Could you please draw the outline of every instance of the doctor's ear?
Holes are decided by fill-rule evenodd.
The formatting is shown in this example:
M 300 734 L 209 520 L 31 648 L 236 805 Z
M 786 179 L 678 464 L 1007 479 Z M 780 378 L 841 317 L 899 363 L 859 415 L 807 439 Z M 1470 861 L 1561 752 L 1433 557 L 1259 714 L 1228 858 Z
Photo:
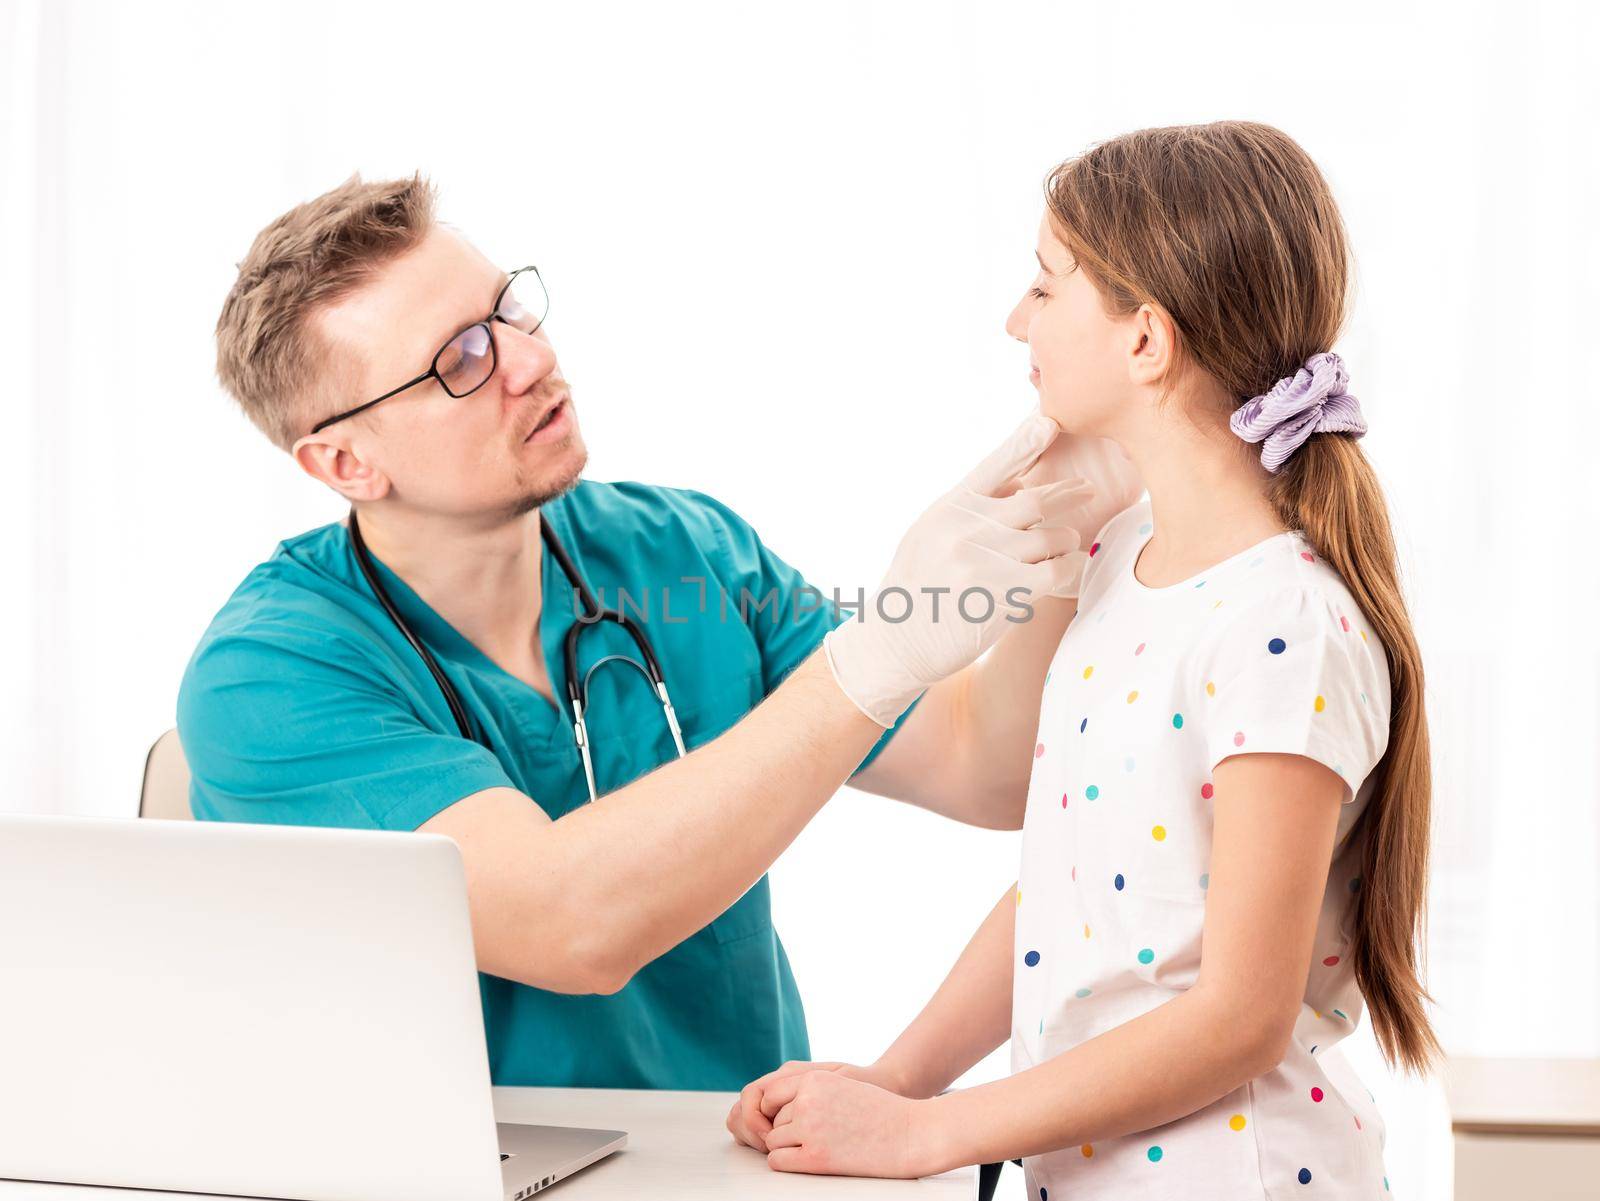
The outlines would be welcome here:
M 1158 386 L 1167 378 L 1176 363 L 1177 331 L 1169 315 L 1156 306 L 1145 303 L 1127 318 L 1129 381 L 1137 385 Z
M 303 471 L 331 488 L 351 503 L 373 501 L 383 498 L 391 488 L 389 478 L 379 469 L 363 461 L 348 441 L 332 431 L 304 436 L 291 447 L 291 454 Z

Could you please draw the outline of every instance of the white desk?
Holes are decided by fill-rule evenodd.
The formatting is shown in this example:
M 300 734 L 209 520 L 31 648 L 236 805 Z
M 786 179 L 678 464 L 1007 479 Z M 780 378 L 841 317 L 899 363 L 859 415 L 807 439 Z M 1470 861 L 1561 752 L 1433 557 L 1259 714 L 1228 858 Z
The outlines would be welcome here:
M 499 1121 L 627 1130 L 628 1147 L 543 1193 L 554 1201 L 620 1201 L 736 1198 L 742 1201 L 893 1201 L 894 1197 L 927 1201 L 969 1201 L 975 1194 L 975 1171 L 969 1168 L 918 1181 L 893 1181 L 795 1175 L 770 1171 L 760 1153 L 733 1143 L 723 1124 L 735 1094 L 722 1093 L 496 1088 L 493 1096 Z M 168 1201 L 197 1195 L 0 1181 L 0 1201 Z M 1012 1168 L 1010 1181 L 1002 1180 L 1002 1192 L 1015 1196 L 1018 1176 Z

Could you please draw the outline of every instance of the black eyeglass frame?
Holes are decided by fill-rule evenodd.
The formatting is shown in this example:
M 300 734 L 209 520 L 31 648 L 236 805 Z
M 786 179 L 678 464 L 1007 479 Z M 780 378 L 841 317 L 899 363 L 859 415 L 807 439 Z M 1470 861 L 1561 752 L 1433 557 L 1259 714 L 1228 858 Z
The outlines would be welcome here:
M 442 344 L 430 363 L 428 371 L 390 391 L 374 399 L 320 421 L 311 428 L 310 433 L 315 434 L 335 423 L 356 415 L 406 390 L 430 379 L 436 379 L 448 396 L 460 399 L 483 387 L 492 377 L 497 367 L 497 348 L 491 324 L 497 320 L 509 325 L 500 314 L 500 306 L 516 279 L 524 273 L 531 272 L 544 297 L 544 310 L 528 334 L 536 333 L 548 315 L 548 291 L 536 266 L 528 265 L 511 272 L 497 297 L 489 317 L 461 328 Z M 489 340 L 490 368 L 482 381 L 463 392 L 457 393 L 451 390 L 437 369 L 438 359 L 447 348 L 465 333 L 481 326 Z

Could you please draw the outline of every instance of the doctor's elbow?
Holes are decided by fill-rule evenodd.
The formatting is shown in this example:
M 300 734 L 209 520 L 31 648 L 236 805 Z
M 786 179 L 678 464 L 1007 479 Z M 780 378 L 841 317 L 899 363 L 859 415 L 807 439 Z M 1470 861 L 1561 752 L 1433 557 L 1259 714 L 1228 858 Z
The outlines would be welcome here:
M 614 995 L 627 985 L 641 965 L 628 956 L 616 953 L 618 945 L 625 941 L 609 931 L 592 925 L 573 931 L 563 941 L 563 956 L 566 966 L 565 975 L 572 986 L 559 990 L 575 994 Z

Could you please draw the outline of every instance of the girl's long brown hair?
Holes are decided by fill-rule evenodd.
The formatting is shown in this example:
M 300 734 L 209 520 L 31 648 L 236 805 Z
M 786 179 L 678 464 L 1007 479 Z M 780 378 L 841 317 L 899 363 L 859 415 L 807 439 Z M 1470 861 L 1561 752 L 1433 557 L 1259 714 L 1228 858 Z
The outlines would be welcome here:
M 1349 264 L 1345 229 L 1327 183 L 1306 153 L 1280 130 L 1254 122 L 1228 122 L 1142 130 L 1104 143 L 1054 169 L 1045 186 L 1056 233 L 1097 286 L 1109 311 L 1124 315 L 1147 303 L 1165 311 L 1177 328 L 1182 358 L 1214 378 L 1239 405 L 1295 371 L 1313 354 L 1331 349 L 1346 316 Z M 1393 692 L 1388 749 L 1375 771 L 1375 789 L 1365 815 L 1360 886 L 1351 903 L 1351 958 L 1379 1043 L 1390 1062 L 1424 1072 L 1440 1051 L 1426 1014 L 1417 964 L 1423 931 L 1431 798 L 1430 756 L 1421 658 L 1399 583 L 1393 534 L 1379 483 L 1358 443 L 1345 434 L 1313 434 L 1270 484 L 1269 497 L 1287 528 L 1300 529 L 1350 588 L 1386 651 Z

